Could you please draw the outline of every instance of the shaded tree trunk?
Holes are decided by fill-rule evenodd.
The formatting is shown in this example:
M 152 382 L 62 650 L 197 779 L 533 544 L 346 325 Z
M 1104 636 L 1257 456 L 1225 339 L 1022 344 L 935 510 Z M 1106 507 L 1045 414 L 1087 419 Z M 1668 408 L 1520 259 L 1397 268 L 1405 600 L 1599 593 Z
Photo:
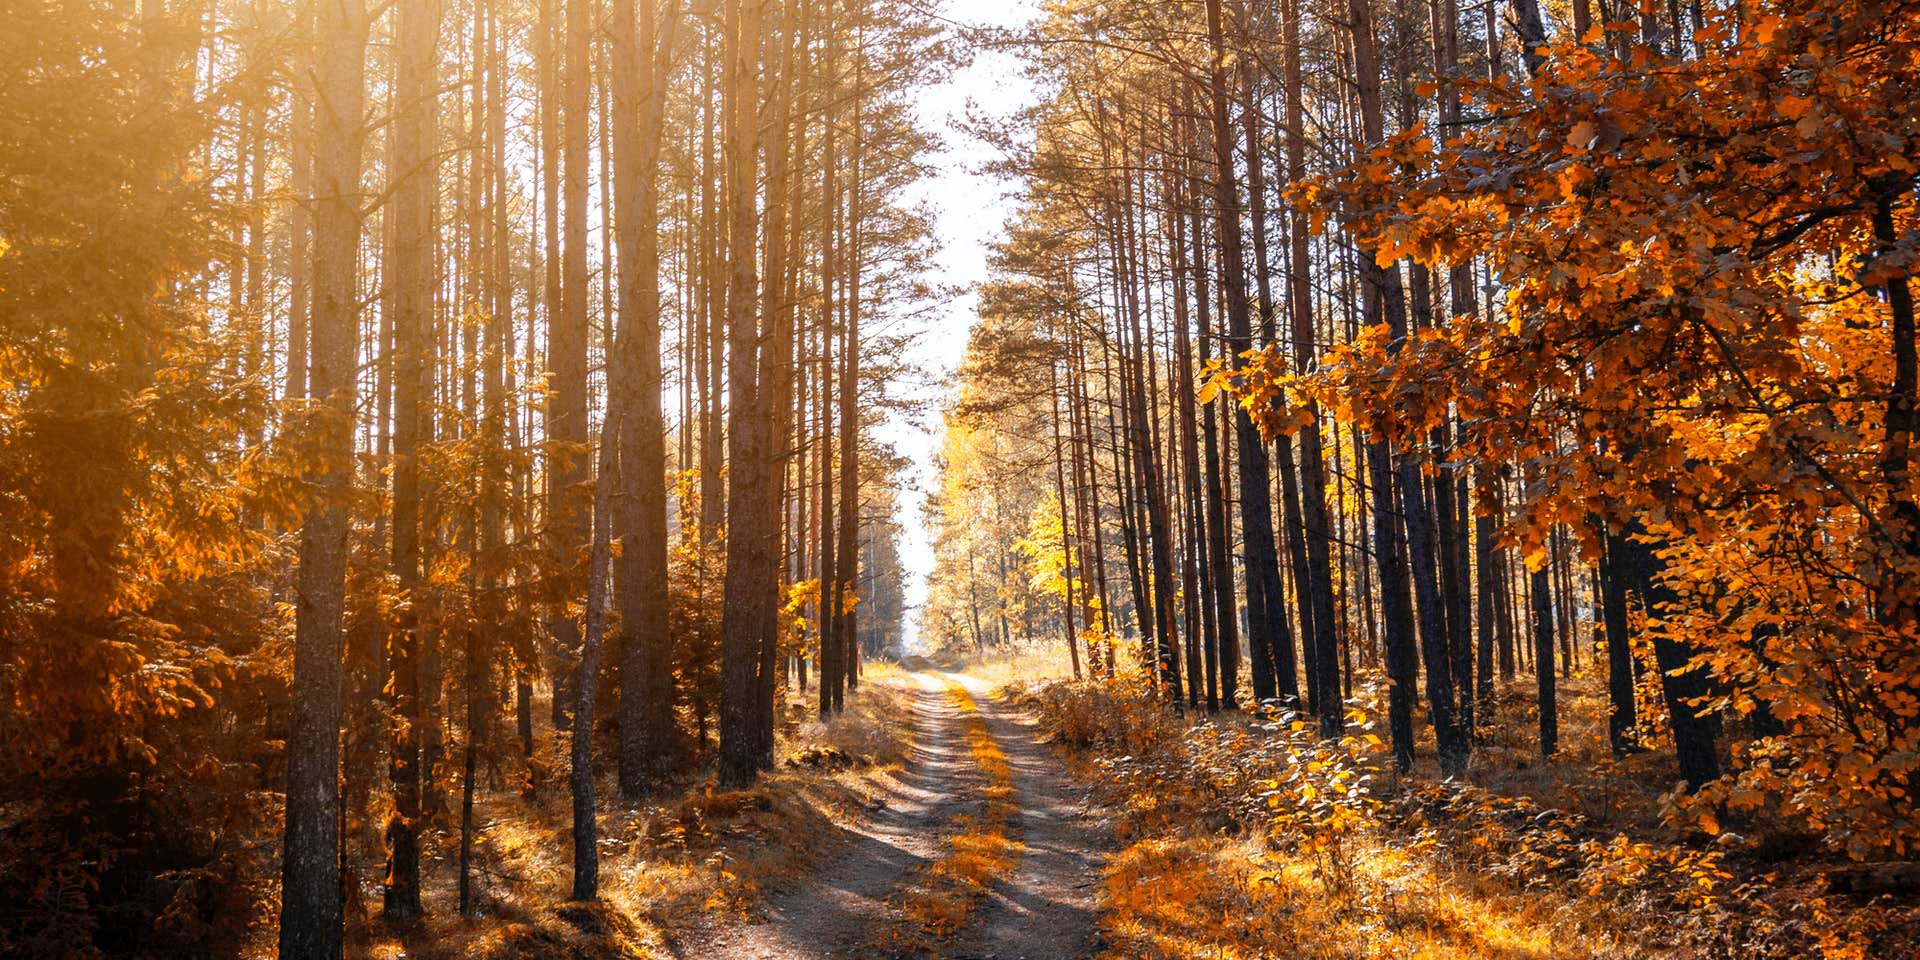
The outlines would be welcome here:
M 1268 462 L 1264 443 L 1246 411 L 1237 408 L 1234 415 L 1244 557 L 1247 574 L 1247 614 L 1255 699 L 1263 701 L 1279 697 L 1297 701 L 1298 691 L 1290 656 L 1284 671 L 1275 676 L 1280 633 L 1270 613 L 1284 602 L 1273 530 Z M 1246 287 L 1240 207 L 1232 149 L 1235 138 L 1229 119 L 1230 106 L 1226 80 L 1224 40 L 1220 0 L 1207 0 L 1210 65 L 1209 85 L 1214 159 L 1216 216 L 1228 321 L 1228 358 L 1233 370 L 1245 367 L 1245 353 L 1252 348 L 1251 318 Z
M 573 872 L 570 899 L 584 901 L 598 898 L 597 819 L 591 745 L 594 733 L 595 704 L 608 595 L 611 527 L 610 504 L 612 491 L 619 485 L 618 420 L 603 425 L 599 458 L 599 475 L 595 485 L 584 631 L 570 745 L 570 782 L 572 801 Z

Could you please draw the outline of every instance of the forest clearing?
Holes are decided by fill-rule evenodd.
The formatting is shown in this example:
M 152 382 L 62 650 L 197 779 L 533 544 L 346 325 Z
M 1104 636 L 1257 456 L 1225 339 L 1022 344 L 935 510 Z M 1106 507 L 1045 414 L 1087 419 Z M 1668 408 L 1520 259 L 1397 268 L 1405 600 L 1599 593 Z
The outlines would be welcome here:
M 1920 958 L 1920 347 L 1911 280 L 1920 257 L 1920 0 L 0 0 L 0 958 L 954 958 L 1465 958 Z

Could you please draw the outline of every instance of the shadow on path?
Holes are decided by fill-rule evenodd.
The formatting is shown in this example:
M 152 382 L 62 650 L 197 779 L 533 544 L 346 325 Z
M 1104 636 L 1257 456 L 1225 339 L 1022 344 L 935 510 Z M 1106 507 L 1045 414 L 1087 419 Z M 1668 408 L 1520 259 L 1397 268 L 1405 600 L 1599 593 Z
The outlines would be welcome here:
M 1069 960 L 1092 946 L 1101 860 L 1111 830 L 1086 815 L 1085 797 L 1028 721 L 992 697 L 981 682 L 960 674 L 916 673 L 912 749 L 900 773 L 874 782 L 879 808 L 857 823 L 842 826 L 815 871 L 772 893 L 756 919 L 739 924 L 719 924 L 678 936 L 672 949 L 679 960 L 814 960 L 818 958 L 876 958 L 868 941 L 889 909 L 888 900 L 918 868 L 942 856 L 942 836 L 953 816 L 979 810 L 978 792 L 986 782 L 968 747 L 965 719 L 946 693 L 949 681 L 968 688 L 1011 767 L 1018 810 L 1009 827 L 1025 847 L 1010 877 L 1001 878 L 943 957 L 971 960 Z

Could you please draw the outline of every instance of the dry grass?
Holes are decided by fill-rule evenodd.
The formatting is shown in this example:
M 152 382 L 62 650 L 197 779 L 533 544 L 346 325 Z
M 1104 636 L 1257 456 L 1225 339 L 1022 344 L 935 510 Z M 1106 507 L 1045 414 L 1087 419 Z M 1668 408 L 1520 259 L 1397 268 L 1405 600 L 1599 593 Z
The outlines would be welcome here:
M 1758 854 L 1702 842 L 1659 818 L 1660 758 L 1640 756 L 1610 770 L 1605 764 L 1603 707 L 1576 677 L 1561 720 L 1569 748 L 1545 764 L 1526 751 L 1530 726 L 1514 696 L 1505 701 L 1495 727 L 1496 743 L 1476 760 L 1472 786 L 1442 787 L 1430 772 L 1410 782 L 1392 777 L 1361 726 L 1336 746 L 1317 740 L 1305 724 L 1262 724 L 1244 715 L 1184 719 L 1128 687 L 1079 684 L 1043 688 L 1030 699 L 1078 771 L 1114 810 L 1125 849 L 1111 861 L 1100 910 L 1108 957 L 1373 957 L 1606 958 L 1819 957 L 1841 960 L 1915 955 L 1904 928 L 1916 915 L 1911 903 L 1850 901 L 1822 895 L 1815 857 L 1778 872 Z
M 869 665 L 864 683 L 844 714 L 825 724 L 809 718 L 805 709 L 790 709 L 778 731 L 776 753 L 782 764 L 747 791 L 719 791 L 707 780 L 693 780 L 642 803 L 621 802 L 611 775 L 598 782 L 602 900 L 592 905 L 566 902 L 571 880 L 570 800 L 563 782 L 548 782 L 531 802 L 504 792 L 484 792 L 476 806 L 478 918 L 460 918 L 454 894 L 458 836 L 443 824 L 428 834 L 425 885 L 427 916 L 404 926 L 388 925 L 371 914 L 355 930 L 348 954 L 376 958 L 531 960 L 535 958 L 643 958 L 667 956 L 666 940 L 676 932 L 718 918 L 743 918 L 757 908 L 768 885 L 803 873 L 835 844 L 845 824 L 865 815 L 871 779 L 896 769 L 907 753 L 909 707 L 903 672 L 886 665 Z M 362 891 L 371 912 L 378 909 L 377 878 L 367 878 Z M 546 730 L 541 742 L 557 743 Z
M 846 710 L 829 723 L 819 722 L 811 700 L 803 712 L 805 718 L 786 731 L 791 754 L 811 749 L 828 749 L 862 763 L 893 768 L 904 762 L 910 743 L 910 732 L 901 719 L 912 715 L 910 688 L 915 684 L 909 672 L 889 661 L 871 660 L 863 662 L 861 685 L 856 695 L 848 701 Z
M 1054 640 L 1022 643 L 983 656 L 954 658 L 944 664 L 946 669 L 966 673 L 985 682 L 988 689 L 998 691 L 1009 687 L 1022 688 L 1072 677 L 1069 655 L 1063 642 Z
M 1137 841 L 1111 859 L 1103 889 L 1101 910 L 1102 960 L 1182 960 L 1200 957 L 1278 957 L 1350 960 L 1381 958 L 1595 960 L 1643 956 L 1629 939 L 1580 921 L 1549 897 L 1496 890 L 1494 885 L 1438 871 L 1414 857 L 1380 847 L 1358 857 L 1356 884 L 1345 890 L 1331 888 L 1310 864 L 1276 854 L 1249 839 L 1179 835 Z

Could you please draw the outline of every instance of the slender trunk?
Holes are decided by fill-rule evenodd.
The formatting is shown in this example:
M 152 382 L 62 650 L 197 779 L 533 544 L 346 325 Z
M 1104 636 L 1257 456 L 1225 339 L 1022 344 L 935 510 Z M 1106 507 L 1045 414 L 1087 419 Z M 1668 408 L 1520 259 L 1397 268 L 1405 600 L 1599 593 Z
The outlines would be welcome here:
M 1498 586 L 1501 578 L 1495 541 L 1495 518 L 1489 513 L 1478 513 L 1474 520 L 1473 546 L 1476 575 L 1476 616 L 1477 662 L 1475 694 L 1482 705 L 1490 709 L 1494 691 L 1495 629 L 1498 618 L 1497 604 Z M 1479 499 L 1484 503 L 1492 498 L 1484 467 L 1476 468 L 1476 480 L 1480 486 Z
M 1206 462 L 1207 555 L 1212 589 L 1210 600 L 1214 610 L 1221 704 L 1234 707 L 1238 681 L 1238 617 L 1235 604 L 1233 572 L 1228 548 L 1229 534 L 1226 512 L 1228 478 L 1218 436 L 1221 420 L 1232 415 L 1218 402 L 1204 411 L 1202 427 Z M 1212 296 L 1207 267 L 1205 238 L 1200 209 L 1201 199 L 1196 189 L 1190 204 L 1192 267 L 1197 322 L 1200 332 L 1198 354 L 1202 366 L 1210 363 L 1215 330 L 1211 315 Z
M 1386 658 L 1390 689 L 1390 722 L 1396 762 L 1402 771 L 1410 769 L 1413 755 L 1412 699 L 1418 672 L 1413 602 L 1408 589 L 1408 562 L 1410 558 L 1415 588 L 1420 594 L 1421 639 L 1443 640 L 1432 570 L 1425 503 L 1417 464 L 1408 457 L 1393 457 L 1384 438 L 1373 438 L 1365 447 L 1371 485 L 1376 555 L 1384 609 Z M 1378 143 L 1384 135 L 1370 0 L 1348 0 L 1362 130 L 1362 144 Z M 1359 257 L 1365 320 L 1370 325 L 1385 320 L 1396 343 L 1406 335 L 1405 306 L 1398 267 L 1382 267 L 1363 251 Z M 1443 669 L 1438 679 L 1429 670 L 1428 682 L 1430 718 L 1437 733 L 1452 729 L 1451 696 L 1442 701 L 1433 696 L 1436 683 L 1445 685 L 1449 679 Z M 1464 758 L 1443 753 L 1447 766 Z M 1410 556 L 1401 553 L 1404 544 Z
M 1316 644 L 1315 611 L 1308 594 L 1311 581 L 1301 502 L 1301 493 L 1292 437 L 1283 435 L 1274 440 L 1274 456 L 1280 473 L 1282 510 L 1288 571 L 1295 586 L 1293 607 L 1298 611 L 1309 704 L 1320 718 L 1324 729 L 1338 731 L 1342 704 L 1335 688 L 1321 686 L 1320 649 Z M 1276 305 L 1272 288 L 1265 167 L 1262 151 L 1261 119 L 1251 59 L 1242 59 L 1241 66 L 1249 220 L 1253 243 L 1252 270 L 1258 295 L 1260 346 L 1277 348 Z M 1276 593 L 1267 610 L 1282 641 L 1274 656 L 1282 695 L 1298 688 L 1294 638 L 1283 593 Z M 1235 3 L 1242 33 L 1251 33 L 1244 1 Z
M 1247 573 L 1247 605 L 1249 640 L 1253 661 L 1254 697 L 1262 702 L 1278 696 L 1297 701 L 1298 692 L 1290 655 L 1276 687 L 1275 663 L 1282 646 L 1276 621 L 1270 614 L 1283 602 L 1272 520 L 1270 481 L 1265 445 L 1246 410 L 1237 408 L 1234 414 L 1244 560 Z M 1228 325 L 1228 359 L 1233 370 L 1243 369 L 1252 346 L 1251 318 L 1246 287 L 1240 207 L 1233 157 L 1234 130 L 1230 122 L 1222 18 L 1219 0 L 1206 0 L 1210 49 L 1210 91 L 1216 215 Z
M 850 173 L 847 204 L 847 242 L 844 252 L 845 284 L 845 322 L 840 355 L 839 409 L 840 489 L 839 541 L 836 553 L 838 567 L 833 581 L 840 646 L 841 676 L 848 691 L 857 685 L 859 651 L 857 641 L 857 606 L 848 602 L 847 593 L 853 589 L 858 572 L 857 544 L 860 509 L 858 387 L 862 285 L 861 252 L 863 217 L 862 164 L 864 91 L 859 88 L 860 78 L 856 75 Z M 836 693 L 835 710 L 842 708 L 842 695 Z M 856 51 L 856 61 L 865 54 Z
M 1184 513 L 1187 531 L 1184 572 L 1186 606 L 1188 610 L 1187 667 L 1189 679 L 1188 699 L 1190 704 L 1199 704 L 1203 652 L 1208 710 L 1218 711 L 1217 654 L 1209 565 L 1202 553 L 1208 537 L 1201 505 L 1202 500 L 1196 402 L 1186 283 L 1184 213 L 1178 203 L 1169 203 L 1167 213 L 1174 285 L 1174 345 L 1172 401 L 1177 415 L 1181 471 L 1188 508 Z M 1164 191 L 1169 197 L 1179 196 L 1181 184 L 1169 176 Z M 1176 118 L 1175 129 L 1184 125 Z
M 435 328 L 434 206 L 439 185 L 434 150 L 436 84 L 434 74 L 441 13 L 437 0 L 405 0 L 398 9 L 395 111 L 390 157 L 392 243 L 387 252 L 389 311 L 394 320 L 394 446 L 392 526 L 392 565 L 410 602 L 400 611 L 398 632 L 386 643 L 392 715 L 388 760 L 395 805 L 386 825 L 387 867 L 384 912 L 389 919 L 420 914 L 420 831 L 424 821 L 423 780 L 431 771 L 423 766 L 423 735 L 432 724 L 423 695 L 423 659 L 433 626 L 424 577 L 426 536 L 420 458 L 434 434 Z
M 1077 641 L 1074 604 L 1074 574 L 1069 506 L 1067 499 L 1059 398 L 1060 388 L 1057 363 L 1049 363 L 1049 394 L 1055 493 L 1059 518 L 1064 588 L 1061 608 L 1064 638 L 1068 647 L 1073 676 L 1077 681 L 1083 675 Z
M 1127 226 L 1120 238 L 1128 332 L 1135 350 L 1130 372 L 1129 419 L 1146 522 L 1145 572 L 1152 594 L 1151 638 L 1156 674 L 1167 696 L 1176 703 L 1181 697 L 1181 681 L 1172 610 L 1175 587 L 1169 529 L 1157 445 L 1148 435 L 1148 380 L 1142 369 L 1151 350 L 1142 321 L 1142 307 L 1139 295 L 1142 273 L 1131 223 L 1135 197 L 1131 173 L 1125 177 L 1122 209 Z
M 771 391 L 773 384 L 762 382 L 756 240 L 762 11 L 759 0 L 727 0 L 726 160 L 729 167 L 727 248 L 729 264 L 726 301 L 727 363 L 729 403 L 727 513 L 729 529 L 722 618 L 722 672 L 720 781 L 727 788 L 752 784 L 759 769 L 759 734 L 757 728 L 757 670 L 768 605 L 764 571 L 777 562 L 774 546 L 779 534 L 764 521 L 774 471 L 770 417 L 763 407 L 762 390 Z
M 1553 670 L 1554 632 L 1554 615 L 1548 566 L 1543 565 L 1531 572 L 1531 604 L 1534 640 L 1534 666 L 1537 688 L 1540 750 L 1543 757 L 1550 757 L 1556 752 L 1558 735 L 1556 682 Z
M 619 483 L 618 437 L 620 425 L 616 419 L 603 425 L 600 446 L 598 479 L 595 485 L 584 633 L 570 745 L 570 782 L 572 802 L 573 875 L 570 899 L 584 901 L 598 899 L 597 821 L 591 745 L 594 733 L 594 710 L 608 596 L 611 526 L 610 496 Z
M 1634 748 L 1637 722 L 1630 629 L 1630 616 L 1624 560 L 1629 549 L 1624 536 L 1617 533 L 1608 533 L 1600 566 L 1601 605 L 1608 664 L 1609 719 L 1608 724 L 1610 746 L 1615 757 L 1623 756 Z
M 289 188 L 293 198 L 289 208 L 289 307 L 287 324 L 285 396 L 290 400 L 308 396 L 309 329 L 313 296 L 311 272 L 314 201 L 314 163 L 316 130 L 315 91 L 308 81 L 316 66 L 314 50 L 322 38 L 314 37 L 314 6 L 302 5 L 299 15 L 299 30 L 308 43 L 299 48 L 291 81 L 289 131 Z
M 1327 702 L 1340 680 L 1331 552 L 1333 541 L 1328 514 L 1323 442 L 1317 404 L 1307 399 L 1306 420 L 1298 433 L 1301 512 L 1300 527 L 1304 543 L 1304 578 L 1299 582 L 1303 603 L 1311 609 L 1311 622 L 1303 631 L 1303 644 L 1314 649 L 1313 664 L 1319 675 L 1315 686 L 1329 693 L 1319 704 L 1323 731 L 1334 730 L 1335 714 L 1343 705 Z M 1309 241 L 1311 231 L 1307 212 L 1296 208 L 1291 211 L 1288 269 L 1288 299 L 1294 366 L 1298 372 L 1310 371 L 1316 363 L 1317 339 L 1314 327 Z M 1286 85 L 1287 179 L 1293 183 L 1306 178 L 1305 84 L 1302 76 L 1300 26 L 1302 14 L 1298 0 L 1289 0 L 1283 13 L 1284 72 Z

